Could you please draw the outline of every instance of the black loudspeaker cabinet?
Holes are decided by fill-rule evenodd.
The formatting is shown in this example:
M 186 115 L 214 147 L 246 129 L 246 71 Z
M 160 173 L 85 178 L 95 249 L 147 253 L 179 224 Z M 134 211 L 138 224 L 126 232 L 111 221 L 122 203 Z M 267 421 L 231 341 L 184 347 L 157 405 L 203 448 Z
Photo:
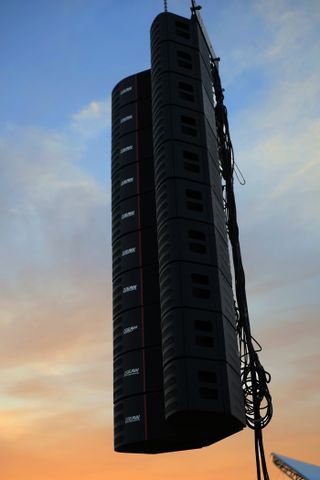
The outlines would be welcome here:
M 116 452 L 156 453 L 204 447 L 239 431 L 245 426 L 245 419 L 232 287 L 215 118 L 214 101 L 210 69 L 210 53 L 197 22 L 169 13 L 157 15 L 151 29 L 151 69 L 126 78 L 117 84 L 112 93 L 112 235 L 114 399 L 114 439 Z
M 151 110 L 151 82 L 149 70 L 124 79 L 114 88 L 112 98 L 112 221 L 113 293 L 113 350 L 114 366 L 113 370 L 114 414 L 114 439 L 116 451 L 129 452 L 141 451 L 151 453 L 165 450 L 163 437 L 166 427 L 164 412 L 164 401 L 162 367 L 161 322 L 159 298 L 159 279 L 154 180 L 152 119 Z M 150 416 L 153 399 L 160 403 L 163 413 L 158 422 L 153 422 Z
M 201 433 L 208 443 L 212 443 L 242 429 L 245 424 L 243 396 L 240 378 L 240 364 L 236 332 L 234 303 L 230 270 L 226 224 L 222 192 L 212 85 L 211 81 L 209 52 L 196 20 L 190 20 L 168 13 L 157 15 L 151 29 L 151 76 L 156 209 L 158 240 L 164 392 L 165 400 L 165 415 L 168 423 L 178 428 L 187 425 L 190 429 Z

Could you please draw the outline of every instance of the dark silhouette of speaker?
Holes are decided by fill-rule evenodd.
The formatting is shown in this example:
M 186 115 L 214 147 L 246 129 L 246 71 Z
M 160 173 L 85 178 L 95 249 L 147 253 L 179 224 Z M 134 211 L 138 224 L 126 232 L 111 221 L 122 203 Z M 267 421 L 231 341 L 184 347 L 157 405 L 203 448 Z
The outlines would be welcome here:
M 197 23 L 194 19 L 190 20 L 168 13 L 164 13 L 157 16 L 151 28 L 152 98 L 153 132 L 160 285 L 165 413 L 168 423 L 177 426 L 188 425 L 190 430 L 196 429 L 209 444 L 240 430 L 244 427 L 245 421 L 242 389 L 240 379 L 240 366 L 235 325 L 235 315 L 219 164 L 218 149 L 210 68 L 209 53 Z
M 120 452 L 155 453 L 193 448 L 194 440 L 186 428 L 178 428 L 165 421 L 161 328 L 159 274 L 154 182 L 152 116 L 151 111 L 151 82 L 150 71 L 145 71 L 122 80 L 113 90 L 112 115 L 112 235 L 113 267 L 113 317 L 114 371 L 114 430 L 115 450 Z
M 112 234 L 113 266 L 113 332 L 114 354 L 114 429 L 115 451 L 147 451 L 152 449 L 150 442 L 159 429 L 158 423 L 150 420 L 150 405 L 158 398 L 159 403 L 163 395 L 161 336 L 160 323 L 159 284 L 154 181 L 150 70 L 124 79 L 114 88 L 112 98 Z
M 112 212 L 113 292 L 114 409 L 114 432 L 115 450 L 119 452 L 155 453 L 203 447 L 241 430 L 245 424 L 234 306 L 223 201 L 209 57 L 209 52 L 195 18 L 190 20 L 168 13 L 157 16 L 151 28 L 151 69 L 123 79 L 114 88 L 112 96 Z

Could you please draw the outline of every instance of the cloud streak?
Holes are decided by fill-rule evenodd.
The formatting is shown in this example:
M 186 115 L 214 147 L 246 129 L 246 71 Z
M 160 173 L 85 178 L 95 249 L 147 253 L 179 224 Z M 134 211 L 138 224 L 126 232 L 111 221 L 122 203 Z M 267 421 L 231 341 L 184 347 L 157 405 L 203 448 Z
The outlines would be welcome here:
M 46 129 L 33 126 L 8 125 L 0 134 L 2 173 L 0 181 L 1 228 L 0 319 L 2 341 L 0 350 L 2 389 L 0 400 L 3 429 L 0 438 L 7 442 L 35 434 L 42 437 L 49 430 L 53 436 L 69 431 L 78 424 L 84 428 L 103 422 L 110 422 L 111 400 L 106 386 L 111 384 L 111 321 L 107 314 L 110 309 L 110 280 L 107 273 L 110 268 L 110 258 L 107 253 L 107 227 L 110 202 L 102 182 L 97 181 L 83 166 L 89 142 L 94 138 L 98 141 L 108 121 L 106 103 L 94 101 L 71 117 L 70 123 L 59 129 Z

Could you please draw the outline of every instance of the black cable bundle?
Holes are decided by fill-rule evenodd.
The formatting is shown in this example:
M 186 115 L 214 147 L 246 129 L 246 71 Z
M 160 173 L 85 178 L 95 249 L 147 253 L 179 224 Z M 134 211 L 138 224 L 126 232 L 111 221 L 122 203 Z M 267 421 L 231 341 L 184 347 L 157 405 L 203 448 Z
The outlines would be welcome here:
M 251 335 L 245 285 L 245 275 L 242 263 L 236 207 L 233 184 L 235 163 L 233 149 L 230 137 L 227 113 L 227 109 L 223 103 L 224 97 L 218 70 L 218 59 L 212 59 L 211 68 L 215 99 L 215 113 L 217 128 L 222 176 L 225 182 L 225 207 L 227 218 L 227 225 L 232 251 L 236 297 L 237 326 L 239 341 L 241 364 L 241 377 L 244 394 L 247 425 L 255 431 L 255 449 L 257 469 L 257 479 L 261 480 L 261 470 L 265 480 L 269 480 L 264 451 L 262 434 L 262 430 L 271 420 L 273 411 L 272 406 L 272 399 L 268 387 L 271 377 L 269 373 L 265 371 L 259 360 L 258 353 L 262 348 Z

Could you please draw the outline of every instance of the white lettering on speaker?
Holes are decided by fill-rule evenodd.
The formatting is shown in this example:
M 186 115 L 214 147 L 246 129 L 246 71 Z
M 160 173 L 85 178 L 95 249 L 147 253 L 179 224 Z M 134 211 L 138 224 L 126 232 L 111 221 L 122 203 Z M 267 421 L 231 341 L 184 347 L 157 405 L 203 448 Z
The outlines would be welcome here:
M 133 423 L 138 422 L 140 422 L 141 418 L 140 413 L 139 415 L 135 415 L 126 417 L 125 420 L 125 424 Z
M 121 293 L 125 294 L 130 292 L 137 291 L 137 284 L 133 285 L 131 285 L 123 288 L 123 292 Z
M 120 91 L 120 96 L 129 92 L 132 91 L 132 86 L 128 86 L 130 87 L 127 87 Z
M 125 213 L 121 215 L 121 220 L 122 220 L 126 219 L 135 215 L 135 210 L 131 210 L 133 211 L 125 212 Z
M 125 147 L 121 149 L 120 150 L 120 155 L 132 150 L 133 150 L 133 145 L 129 145 Z
M 125 256 L 132 254 L 136 252 L 136 247 L 132 247 L 130 248 L 129 248 L 125 250 L 122 251 L 122 257 Z
M 134 177 L 129 177 L 121 181 L 120 186 L 121 187 L 134 182 Z
M 138 368 L 130 368 L 132 369 L 128 369 L 124 371 L 124 375 L 122 376 L 127 377 L 137 375 L 141 374 L 140 373 L 140 369 Z
M 128 116 L 122 118 L 121 120 L 120 118 L 120 124 L 122 124 L 128 121 L 133 119 L 133 115 L 131 113 L 130 115 L 126 115 Z
M 123 330 L 123 335 L 126 335 L 131 333 L 138 329 L 138 325 L 131 325 L 133 326 L 127 327 L 124 329 Z

